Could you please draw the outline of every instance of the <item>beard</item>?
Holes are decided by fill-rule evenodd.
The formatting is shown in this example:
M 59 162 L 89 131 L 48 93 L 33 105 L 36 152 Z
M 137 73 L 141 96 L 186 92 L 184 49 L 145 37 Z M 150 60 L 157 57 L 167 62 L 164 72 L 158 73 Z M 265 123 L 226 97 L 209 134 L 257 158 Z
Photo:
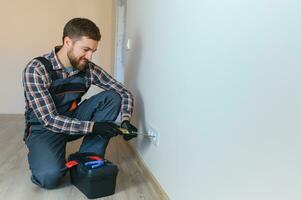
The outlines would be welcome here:
M 67 52 L 67 56 L 70 62 L 70 63 L 72 66 L 73 67 L 79 70 L 80 71 L 84 71 L 87 67 L 88 69 L 88 65 L 89 61 L 83 57 L 77 58 L 73 53 L 73 47 L 71 50 Z

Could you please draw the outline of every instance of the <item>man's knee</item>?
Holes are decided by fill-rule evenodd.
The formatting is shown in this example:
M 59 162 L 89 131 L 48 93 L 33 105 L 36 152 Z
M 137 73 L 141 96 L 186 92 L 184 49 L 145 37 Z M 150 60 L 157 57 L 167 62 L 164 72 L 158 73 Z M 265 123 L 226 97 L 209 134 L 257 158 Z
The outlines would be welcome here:
M 121 104 L 121 97 L 116 91 L 112 90 L 108 90 L 108 91 L 101 92 L 104 93 L 100 95 L 105 95 L 105 100 L 108 105 L 118 108 L 120 108 Z
M 111 99 L 116 103 L 120 104 L 121 100 L 121 96 L 115 91 L 113 90 L 109 90 L 104 92 L 108 93 L 107 94 L 107 97 Z
M 112 90 L 107 90 L 109 91 L 104 91 L 97 94 L 93 96 L 88 100 L 82 104 L 84 106 L 80 108 L 84 111 L 81 113 L 77 113 L 82 116 L 82 113 L 86 113 L 85 117 L 89 116 L 89 119 L 96 121 L 114 121 L 117 117 L 120 111 L 121 105 L 121 96 L 116 92 Z
M 56 187 L 59 183 L 61 178 L 62 178 L 63 174 L 60 170 L 49 170 L 47 171 L 42 172 L 34 174 L 33 174 L 31 178 L 32 182 L 43 188 L 48 189 L 52 189 Z

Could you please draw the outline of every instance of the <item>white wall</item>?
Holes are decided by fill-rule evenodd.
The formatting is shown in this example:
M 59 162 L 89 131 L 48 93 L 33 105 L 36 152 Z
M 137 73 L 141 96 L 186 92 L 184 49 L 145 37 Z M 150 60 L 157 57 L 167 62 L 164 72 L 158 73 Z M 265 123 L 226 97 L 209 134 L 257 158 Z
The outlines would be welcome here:
M 276 0 L 235 0 L 221 1 L 207 0 L 199 1 L 164 0 L 128 0 L 127 21 L 127 38 L 131 38 L 133 47 L 127 54 L 125 83 L 132 89 L 136 99 L 136 104 L 134 121 L 142 130 L 146 130 L 150 124 L 160 133 L 160 143 L 157 148 L 141 137 L 134 145 L 170 197 L 175 200 L 192 199 L 217 200 L 267 200 L 300 199 L 301 173 L 300 122 L 301 104 L 300 87 L 301 83 L 300 54 L 301 50 L 300 1 L 292 0 L 280 1 Z
M 16 0 L 1 0 L 0 13 L 0 22 L 1 26 L 0 37 L 0 64 L 1 68 L 0 79 L 0 92 L 1 94 L 0 113 L 24 113 L 24 98 L 21 77 L 21 73 L 25 66 L 32 58 L 50 52 L 54 46 L 62 44 L 63 27 L 71 18 L 78 17 L 85 17 L 90 19 L 96 23 L 99 27 L 102 35 L 102 39 L 98 48 L 99 50 L 94 54 L 93 61 L 101 66 L 110 72 L 114 62 L 114 51 L 115 19 L 115 1 L 109 0 L 90 0 L 86 2 L 78 0 L 42 0 L 28 0 L 24 1 Z M 94 93 L 92 88 L 90 92 Z

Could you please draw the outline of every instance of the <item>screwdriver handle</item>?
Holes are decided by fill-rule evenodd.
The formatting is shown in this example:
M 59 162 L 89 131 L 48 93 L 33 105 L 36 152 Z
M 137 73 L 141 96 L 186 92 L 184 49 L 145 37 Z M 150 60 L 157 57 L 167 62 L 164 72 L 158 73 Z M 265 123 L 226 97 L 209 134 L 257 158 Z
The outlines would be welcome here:
M 130 134 L 130 133 L 127 129 L 123 128 L 117 128 L 124 134 Z

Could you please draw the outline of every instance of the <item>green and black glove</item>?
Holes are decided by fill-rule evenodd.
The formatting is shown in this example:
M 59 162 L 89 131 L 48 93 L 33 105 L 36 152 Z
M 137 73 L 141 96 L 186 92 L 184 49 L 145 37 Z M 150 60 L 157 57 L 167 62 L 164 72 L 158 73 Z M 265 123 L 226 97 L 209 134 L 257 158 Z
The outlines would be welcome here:
M 131 124 L 128 120 L 126 120 L 121 123 L 121 128 L 127 129 L 128 130 L 130 134 L 123 134 L 124 141 L 125 140 L 127 141 L 135 137 L 137 137 L 137 128 Z
M 93 131 L 92 129 L 92 134 L 98 134 L 105 138 L 110 138 L 116 136 L 120 134 L 121 136 L 122 132 L 119 129 L 118 125 L 112 122 L 94 122 Z

